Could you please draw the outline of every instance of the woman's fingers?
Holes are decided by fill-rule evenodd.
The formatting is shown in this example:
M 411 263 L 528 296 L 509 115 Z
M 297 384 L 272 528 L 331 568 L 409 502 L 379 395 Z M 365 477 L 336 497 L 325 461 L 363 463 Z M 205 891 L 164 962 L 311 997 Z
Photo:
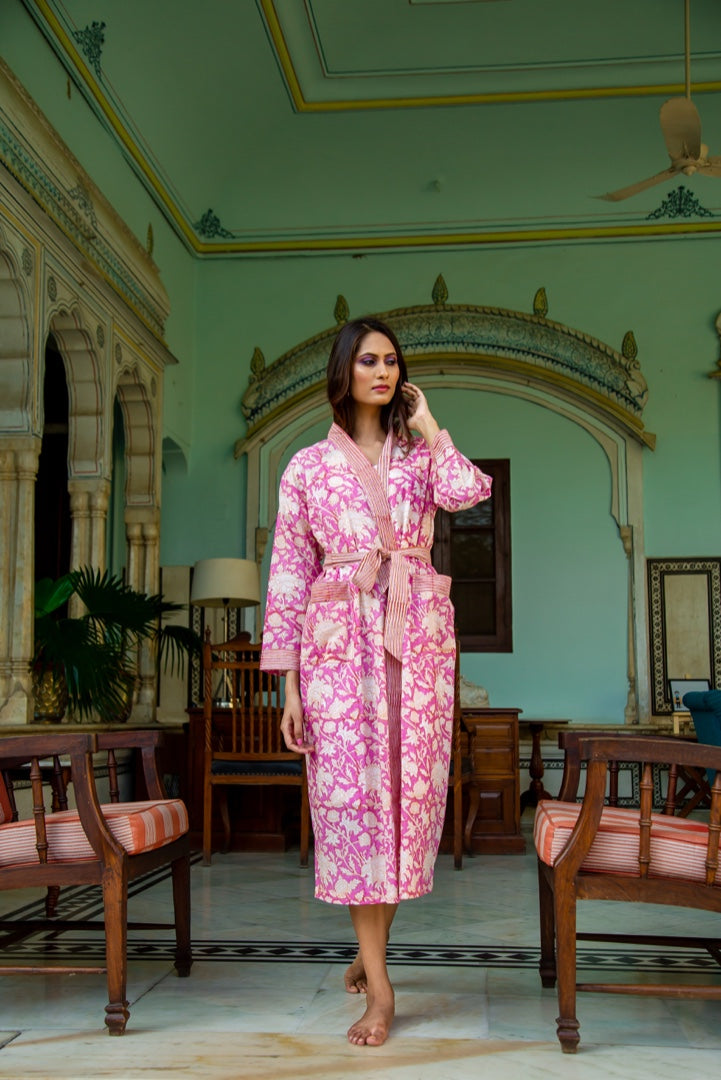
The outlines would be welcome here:
M 309 753 L 313 748 L 312 741 L 306 740 L 304 736 L 302 715 L 301 717 L 294 711 L 284 715 L 281 725 L 281 729 L 287 748 L 293 752 L 300 753 Z

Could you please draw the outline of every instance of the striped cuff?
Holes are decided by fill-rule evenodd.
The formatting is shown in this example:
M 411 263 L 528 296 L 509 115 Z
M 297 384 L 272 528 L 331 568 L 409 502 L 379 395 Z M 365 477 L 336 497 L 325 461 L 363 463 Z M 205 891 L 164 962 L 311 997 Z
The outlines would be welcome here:
M 298 671 L 300 667 L 300 659 L 299 654 L 296 650 L 282 649 L 262 649 L 260 664 L 260 670 L 283 674 L 289 670 L 294 670 Z
M 447 449 L 455 449 L 453 441 L 447 429 L 441 429 L 434 438 L 430 446 L 431 455 L 435 458 L 439 457 Z

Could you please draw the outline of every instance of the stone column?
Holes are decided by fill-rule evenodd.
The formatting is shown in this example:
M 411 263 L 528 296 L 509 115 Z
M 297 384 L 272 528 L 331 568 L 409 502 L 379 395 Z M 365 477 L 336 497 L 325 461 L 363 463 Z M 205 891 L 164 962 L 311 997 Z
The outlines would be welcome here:
M 37 436 L 12 436 L 0 440 L 0 548 L 4 553 L 0 581 L 0 724 L 22 724 L 31 721 L 33 715 L 31 665 L 33 645 L 34 595 L 34 509 L 35 487 L 41 442 Z
M 91 565 L 102 571 L 107 568 L 107 519 L 111 484 L 109 480 L 102 478 L 97 478 L 92 482 L 93 486 L 89 496 L 90 530 L 90 548 L 89 555 Z
M 142 648 L 139 660 L 140 676 L 140 685 L 138 699 L 138 706 L 149 719 L 154 719 L 157 694 L 157 648 L 154 642 L 145 642 Z M 149 595 L 157 594 L 159 590 L 159 537 L 158 512 L 154 510 L 155 520 L 143 522 L 142 532 L 144 580 L 143 589 Z
M 88 565 L 89 561 L 90 539 L 90 527 L 89 494 L 82 482 L 70 480 L 67 485 L 70 498 L 71 532 L 70 569 L 76 569 Z M 77 596 L 71 595 L 68 605 L 68 613 L 71 618 L 78 618 L 85 609 Z
M 126 511 L 126 536 L 128 544 L 127 581 L 132 588 L 152 595 L 159 591 L 159 510 L 154 507 L 128 507 Z M 156 652 L 154 643 L 145 643 L 138 658 L 138 668 L 140 677 L 136 703 L 133 712 L 133 719 L 143 722 L 154 722 L 156 709 Z
M 629 525 L 619 527 L 620 535 L 628 563 L 628 587 L 627 596 L 628 600 L 627 621 L 627 672 L 628 684 L 627 701 L 624 712 L 625 724 L 639 724 L 639 711 L 637 689 L 635 624 L 634 614 L 635 604 L 634 570 L 633 527 Z

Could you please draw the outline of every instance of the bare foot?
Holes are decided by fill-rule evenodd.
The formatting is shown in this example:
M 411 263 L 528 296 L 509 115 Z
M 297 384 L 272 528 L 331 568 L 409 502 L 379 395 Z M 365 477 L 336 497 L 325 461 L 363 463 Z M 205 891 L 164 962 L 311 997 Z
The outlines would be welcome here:
M 353 994 L 365 994 L 367 991 L 367 981 L 364 967 L 359 951 L 351 965 L 346 970 L 344 974 L 344 984 L 346 992 Z
M 347 1035 L 349 1042 L 356 1045 L 381 1046 L 387 1039 L 394 1015 L 394 995 L 392 989 L 389 985 L 388 992 L 381 995 L 374 995 L 368 994 L 366 1011 L 360 1019 L 349 1028 Z

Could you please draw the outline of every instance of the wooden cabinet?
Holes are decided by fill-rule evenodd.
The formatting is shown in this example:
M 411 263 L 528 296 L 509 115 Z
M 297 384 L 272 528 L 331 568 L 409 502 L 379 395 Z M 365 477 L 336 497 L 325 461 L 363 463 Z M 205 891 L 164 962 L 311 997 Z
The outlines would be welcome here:
M 520 787 L 518 753 L 518 721 L 519 709 L 502 708 L 462 709 L 462 722 L 467 731 L 473 774 L 469 787 L 469 808 L 465 829 L 466 848 L 475 853 L 524 853 L 525 842 L 520 829 Z

